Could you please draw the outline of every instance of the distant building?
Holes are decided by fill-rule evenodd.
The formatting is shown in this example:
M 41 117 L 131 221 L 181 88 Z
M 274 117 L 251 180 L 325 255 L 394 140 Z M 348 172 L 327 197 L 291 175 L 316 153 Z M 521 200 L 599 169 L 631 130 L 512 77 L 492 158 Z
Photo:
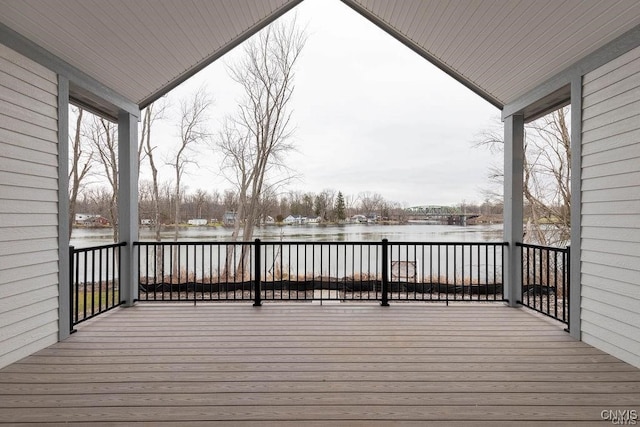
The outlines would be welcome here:
M 149 226 L 153 225 L 153 220 L 151 219 L 141 219 L 140 221 L 140 225 L 143 226 Z
M 370 223 L 374 223 L 378 221 L 379 220 L 379 216 L 377 214 L 373 213 L 370 213 L 366 215 L 366 222 Z
M 274 218 L 270 216 L 267 216 L 264 220 L 264 224 L 274 224 L 275 222 Z
M 84 224 L 85 222 L 86 221 L 97 215 L 87 214 L 80 213 L 76 213 L 75 215 L 74 222 L 77 224 Z
M 289 215 L 282 221 L 286 224 L 293 225 L 299 225 L 303 224 L 307 222 L 307 218 L 299 215 L 295 216 L 291 215 Z
M 106 226 L 110 225 L 110 221 L 100 215 L 90 214 L 76 214 L 74 219 L 75 225 L 90 227 Z
M 207 224 L 207 220 L 205 219 L 189 219 L 187 223 L 192 226 L 206 226 Z
M 235 224 L 237 215 L 236 212 L 235 212 L 229 211 L 231 212 L 225 212 L 223 216 L 223 225 L 228 226 L 232 226 Z
M 357 223 L 366 223 L 367 221 L 367 217 L 363 215 L 359 214 L 355 214 L 357 215 L 353 215 L 350 219 L 350 222 Z

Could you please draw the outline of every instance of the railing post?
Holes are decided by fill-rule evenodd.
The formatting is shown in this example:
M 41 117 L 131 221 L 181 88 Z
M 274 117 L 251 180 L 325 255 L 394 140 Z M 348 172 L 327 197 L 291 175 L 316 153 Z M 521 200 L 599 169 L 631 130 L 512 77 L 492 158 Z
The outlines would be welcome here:
M 75 307 L 74 303 L 75 281 L 74 276 L 75 266 L 75 246 L 69 246 L 69 330 L 71 334 L 77 331 L 74 328 L 74 321 Z
M 256 238 L 255 241 L 255 250 L 254 273 L 254 302 L 253 306 L 261 306 L 261 248 L 260 239 Z
M 564 294 L 562 298 L 567 300 L 562 302 L 567 308 L 566 316 L 567 328 L 564 330 L 569 333 L 571 332 L 571 291 L 570 293 L 571 285 L 571 250 L 570 245 L 566 245 L 566 251 L 565 258 L 563 261 L 563 266 L 566 266 L 566 271 L 565 275 L 564 284 L 566 296 Z
M 382 295 L 381 306 L 389 306 L 388 298 L 389 284 L 389 274 L 388 269 L 389 265 L 388 248 L 388 239 L 382 239 Z
M 518 259 L 519 249 L 515 243 L 523 241 L 523 182 L 524 160 L 524 114 L 515 114 L 504 118 L 504 222 L 503 226 L 504 234 L 504 240 L 508 245 L 504 262 L 503 291 L 503 297 L 511 307 L 516 307 L 521 299 L 519 277 L 520 260 Z

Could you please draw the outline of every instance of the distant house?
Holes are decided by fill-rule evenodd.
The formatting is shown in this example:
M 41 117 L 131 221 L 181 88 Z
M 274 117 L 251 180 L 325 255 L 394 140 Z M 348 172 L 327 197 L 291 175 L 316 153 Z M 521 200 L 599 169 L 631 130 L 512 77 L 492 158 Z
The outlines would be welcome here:
M 379 220 L 379 216 L 377 214 L 373 213 L 370 213 L 366 215 L 366 221 L 364 222 L 373 223 L 374 223 L 378 221 Z
M 187 223 L 192 226 L 206 226 L 207 224 L 207 219 L 189 219 Z
M 295 216 L 291 215 L 289 215 L 282 221 L 286 224 L 293 225 L 299 225 L 303 224 L 307 222 L 307 218 L 299 215 Z
M 274 224 L 275 222 L 274 218 L 270 216 L 267 216 L 264 220 L 264 224 Z
M 357 215 L 353 215 L 350 219 L 350 222 L 357 223 L 366 223 L 367 221 L 367 217 L 363 215 L 359 214 L 355 214 Z
M 153 225 L 153 220 L 151 219 L 141 219 L 140 221 L 140 225 L 143 226 L 149 226 Z
M 96 215 L 80 213 L 76 213 L 75 216 L 74 220 L 75 224 L 81 225 Z
M 237 215 L 236 212 L 228 211 L 230 212 L 225 212 L 223 216 L 223 225 L 228 226 L 232 226 L 235 224 Z
M 313 218 L 309 218 L 307 219 L 307 223 L 312 224 L 317 224 L 321 222 L 322 218 L 320 216 Z
M 106 226 L 110 225 L 110 221 L 100 215 L 90 214 L 75 214 L 75 224 L 80 226 L 91 227 L 102 226 Z

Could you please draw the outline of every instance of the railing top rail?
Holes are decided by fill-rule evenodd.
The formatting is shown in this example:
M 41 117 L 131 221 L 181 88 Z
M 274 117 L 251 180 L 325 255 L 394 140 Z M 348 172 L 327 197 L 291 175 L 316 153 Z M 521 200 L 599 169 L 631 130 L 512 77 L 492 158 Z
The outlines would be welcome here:
M 389 241 L 388 244 L 393 245 L 435 245 L 444 246 L 446 245 L 453 246 L 503 246 L 508 245 L 508 243 L 499 241 L 491 242 L 484 241 L 482 242 L 473 242 L 465 241 L 467 242 L 454 241 L 450 242 L 448 241 L 427 241 L 425 242 L 421 241 Z
M 198 245 L 253 245 L 257 242 L 253 241 L 214 241 L 204 240 L 182 241 L 151 241 L 137 241 L 133 242 L 133 246 L 175 246 Z M 264 241 L 259 243 L 265 243 Z
M 516 246 L 528 248 L 537 249 L 551 250 L 556 251 L 565 252 L 569 250 L 569 247 L 561 247 L 547 246 L 517 242 Z
M 73 246 L 69 247 L 73 249 L 74 253 L 88 252 L 91 251 L 103 249 L 108 249 L 118 247 L 122 247 L 127 246 L 127 242 L 120 242 L 116 243 L 96 246 L 92 246 L 80 248 L 77 248 Z
M 168 246 L 205 245 L 252 245 L 256 243 L 255 241 L 201 241 L 181 241 L 177 242 L 171 241 L 139 241 L 133 242 L 133 246 L 147 246 L 164 245 Z M 268 241 L 262 240 L 258 243 L 262 245 L 352 245 L 359 246 L 380 245 L 383 241 L 296 241 Z M 441 241 L 437 242 L 433 241 L 387 241 L 386 243 L 390 245 L 414 245 L 453 246 L 508 246 L 508 242 L 451 242 Z

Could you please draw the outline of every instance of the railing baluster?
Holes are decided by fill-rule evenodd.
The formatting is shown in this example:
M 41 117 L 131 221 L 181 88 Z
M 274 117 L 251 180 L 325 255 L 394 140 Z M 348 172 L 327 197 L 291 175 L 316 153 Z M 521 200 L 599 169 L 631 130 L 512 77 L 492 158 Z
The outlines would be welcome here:
M 571 277 L 571 247 L 567 246 L 565 251 L 563 253 L 563 257 L 564 261 L 563 264 L 564 268 L 563 281 L 563 287 L 565 288 L 565 292 L 563 295 L 563 319 L 567 325 L 567 331 L 569 331 L 571 327 L 570 319 L 571 309 L 570 301 L 571 295 L 570 279 Z M 564 315 L 565 309 L 566 307 L 566 318 Z
M 102 289 L 103 285 L 102 274 L 102 255 L 103 251 L 101 248 L 99 251 L 98 249 L 99 259 L 99 272 L 98 277 L 99 275 L 98 284 L 99 282 L 98 290 L 99 288 L 98 301 L 98 311 L 102 311 Z
M 254 277 L 254 306 L 261 306 L 261 269 L 261 243 L 260 239 L 256 238 L 255 240 L 255 244 Z
M 388 298 L 389 286 L 389 274 L 388 270 L 389 266 L 389 258 L 388 253 L 389 247 L 387 239 L 383 239 L 381 248 L 382 252 L 382 297 L 381 306 L 389 306 Z
M 77 299 L 77 295 L 75 297 L 77 280 L 74 280 L 75 265 L 76 265 L 75 259 L 75 255 L 76 255 L 74 246 L 69 246 L 69 276 L 70 278 L 69 283 L 69 299 L 70 303 L 69 308 L 70 313 L 69 318 L 70 319 L 69 328 L 70 333 L 74 333 L 75 318 L 77 318 L 77 311 L 76 307 Z
M 87 274 L 87 251 L 84 251 L 83 254 L 83 309 L 83 318 L 87 318 L 87 279 L 88 281 Z

